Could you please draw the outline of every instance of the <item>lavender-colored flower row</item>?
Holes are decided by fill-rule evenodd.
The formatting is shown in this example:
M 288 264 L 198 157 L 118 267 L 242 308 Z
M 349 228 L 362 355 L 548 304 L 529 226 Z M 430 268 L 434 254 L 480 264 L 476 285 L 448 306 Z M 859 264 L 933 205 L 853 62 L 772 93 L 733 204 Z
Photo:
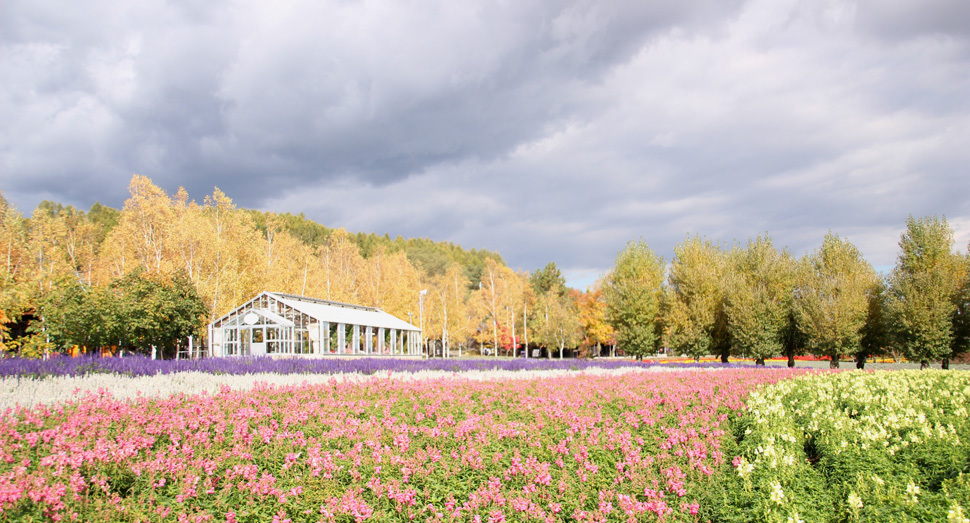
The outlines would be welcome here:
M 251 358 L 214 358 L 194 360 L 154 360 L 140 356 L 106 358 L 90 357 L 56 357 L 45 360 L 23 359 L 17 358 L 0 360 L 0 377 L 81 376 L 100 373 L 115 374 L 134 377 L 194 371 L 215 374 L 240 375 L 258 373 L 297 374 L 329 374 L 352 373 L 371 374 L 390 371 L 397 372 L 414 372 L 432 370 L 454 372 L 500 370 L 512 371 L 531 370 L 583 370 L 592 368 L 611 369 L 634 366 L 649 366 L 657 363 L 623 360 L 576 360 L 506 359 L 497 360 L 477 359 L 463 359 L 459 360 L 382 358 L 324 359 L 276 358 L 265 357 Z M 666 363 L 665 366 L 680 368 L 728 368 L 747 367 L 747 365 L 712 363 Z

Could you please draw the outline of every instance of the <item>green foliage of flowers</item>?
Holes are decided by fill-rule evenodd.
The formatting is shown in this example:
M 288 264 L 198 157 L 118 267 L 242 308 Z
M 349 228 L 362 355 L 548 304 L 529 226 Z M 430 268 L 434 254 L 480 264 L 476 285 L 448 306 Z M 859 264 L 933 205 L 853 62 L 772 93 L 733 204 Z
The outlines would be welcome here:
M 709 502 L 700 505 L 718 509 L 711 516 L 715 521 L 815 522 L 964 521 L 970 505 L 970 415 L 970 374 L 945 371 L 899 371 L 893 372 L 827 374 L 806 376 L 784 381 L 752 393 L 747 400 L 749 410 L 734 425 L 737 444 L 734 473 L 725 478 L 725 486 L 720 494 L 721 507 Z

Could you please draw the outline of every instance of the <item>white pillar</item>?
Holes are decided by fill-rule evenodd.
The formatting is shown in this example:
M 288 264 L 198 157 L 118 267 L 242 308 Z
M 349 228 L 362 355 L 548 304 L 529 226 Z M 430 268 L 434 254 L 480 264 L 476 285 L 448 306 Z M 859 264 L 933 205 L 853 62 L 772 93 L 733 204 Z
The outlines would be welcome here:
M 360 325 L 353 325 L 352 353 L 356 355 L 360 353 L 360 333 L 361 335 L 360 329 Z
M 346 345 L 345 335 L 346 329 L 346 325 L 342 323 L 338 323 L 338 348 L 337 353 L 344 353 L 346 350 L 345 343 Z
M 378 328 L 378 353 L 383 355 L 385 347 L 385 328 Z
M 208 327 L 208 336 L 209 356 L 212 357 L 218 356 L 215 353 L 213 345 L 213 328 L 211 324 Z
M 324 354 L 326 346 L 324 343 L 325 340 L 324 329 L 326 322 L 318 322 L 318 342 L 316 354 Z
M 365 332 L 365 351 L 367 354 L 371 354 L 373 349 L 373 327 L 367 325 Z

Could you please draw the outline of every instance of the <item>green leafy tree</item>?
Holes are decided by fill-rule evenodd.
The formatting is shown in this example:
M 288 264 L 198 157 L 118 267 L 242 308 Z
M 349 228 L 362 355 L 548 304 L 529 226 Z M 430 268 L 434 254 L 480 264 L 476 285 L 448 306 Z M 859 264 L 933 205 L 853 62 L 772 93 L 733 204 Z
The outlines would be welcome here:
M 656 351 L 660 335 L 659 323 L 660 303 L 665 266 L 664 260 L 653 252 L 644 241 L 631 242 L 618 254 L 614 267 L 605 279 L 603 290 L 607 306 L 607 320 L 615 329 L 618 346 L 628 354 L 633 355 L 639 360 L 646 354 Z
M 870 294 L 879 281 L 876 273 L 852 243 L 829 232 L 819 249 L 802 260 L 798 269 L 798 284 L 795 289 L 794 310 L 799 330 L 804 334 L 810 350 L 814 355 L 830 358 L 832 368 L 838 368 L 841 355 L 861 353 L 861 344 L 870 304 Z
M 728 329 L 734 346 L 738 353 L 754 358 L 758 365 L 764 365 L 765 359 L 784 352 L 786 335 L 790 335 L 792 294 L 795 281 L 795 262 L 786 251 L 778 251 L 767 236 L 759 236 L 743 249 L 735 248 L 729 255 L 726 295 L 726 312 Z
M 690 356 L 697 360 L 702 356 L 714 353 L 722 355 L 722 361 L 726 361 L 730 350 L 722 282 L 726 268 L 726 259 L 720 248 L 708 240 L 703 240 L 695 236 L 687 239 L 674 248 L 675 258 L 670 267 L 667 290 L 665 294 L 664 343 L 680 354 Z
M 970 245 L 968 245 L 967 253 L 962 258 L 962 283 L 956 298 L 957 308 L 953 323 L 954 327 L 954 342 L 950 357 L 956 357 L 965 353 L 970 352 Z
M 866 360 L 869 356 L 885 354 L 890 343 L 888 315 L 886 301 L 887 297 L 885 281 L 880 277 L 867 294 L 868 304 L 866 321 L 863 330 L 863 334 L 860 341 L 861 349 L 857 356 L 857 368 L 863 369 Z
M 95 225 L 97 232 L 97 242 L 101 243 L 109 232 L 118 225 L 120 218 L 121 211 L 101 204 L 99 202 L 95 202 L 90 209 L 88 213 L 88 218 L 91 223 Z
M 123 343 L 139 352 L 160 354 L 164 357 L 173 357 L 177 349 L 177 344 L 191 335 L 200 335 L 204 320 L 208 312 L 203 301 L 184 272 L 178 272 L 169 279 L 163 278 L 137 270 L 112 283 L 112 291 L 121 298 L 118 308 L 124 329 L 121 335 Z
M 911 216 L 907 219 L 907 229 L 902 235 L 899 244 L 901 251 L 890 279 L 890 293 L 888 304 L 897 340 L 905 356 L 912 361 L 919 361 L 923 369 L 932 361 L 945 360 L 955 351 L 960 341 L 955 331 L 955 323 L 960 323 L 960 290 L 963 284 L 965 265 L 961 257 L 953 252 L 953 232 L 945 218 L 930 217 L 915 219 Z
M 44 315 L 44 324 L 55 347 L 66 348 L 76 345 L 90 350 L 113 345 L 118 345 L 124 337 L 122 326 L 123 319 L 119 317 L 120 297 L 107 286 L 90 286 L 74 281 L 61 284 L 56 290 L 45 297 L 43 305 Z

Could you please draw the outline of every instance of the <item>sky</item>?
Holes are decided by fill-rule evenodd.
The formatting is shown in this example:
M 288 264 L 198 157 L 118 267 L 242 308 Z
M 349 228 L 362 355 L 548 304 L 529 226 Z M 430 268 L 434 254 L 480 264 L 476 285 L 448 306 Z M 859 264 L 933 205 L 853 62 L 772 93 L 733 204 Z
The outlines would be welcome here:
M 674 246 L 695 233 L 729 247 L 764 233 L 797 256 L 816 250 L 829 230 L 853 242 L 873 265 L 883 270 L 894 265 L 907 216 L 944 215 L 962 252 L 970 241 L 970 13 L 965 0 L 690 0 L 635 2 L 624 0 L 483 0 L 101 1 L 5 0 L 0 6 L 0 191 L 25 215 L 44 199 L 87 209 L 95 202 L 122 208 L 133 173 L 147 176 L 172 195 L 181 185 L 199 202 L 217 186 L 242 207 L 300 214 L 327 226 L 406 237 L 424 237 L 499 252 L 514 269 L 534 271 L 554 261 L 573 287 L 584 288 L 609 269 L 627 241 L 641 240 L 670 261 Z

